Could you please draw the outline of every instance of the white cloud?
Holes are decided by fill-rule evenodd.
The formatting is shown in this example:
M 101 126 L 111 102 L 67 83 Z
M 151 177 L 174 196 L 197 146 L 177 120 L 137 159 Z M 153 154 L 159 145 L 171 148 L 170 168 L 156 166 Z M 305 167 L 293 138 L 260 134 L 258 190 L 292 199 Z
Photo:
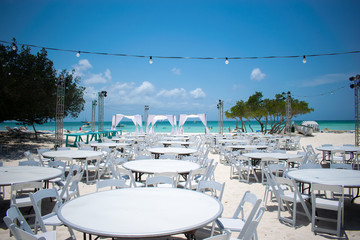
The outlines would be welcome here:
M 180 75 L 181 74 L 181 70 L 175 67 L 174 67 L 170 70 L 176 75 Z
M 346 74 L 326 74 L 304 83 L 303 86 L 309 87 L 313 86 L 317 86 L 329 84 L 338 82 L 342 82 L 348 79 L 348 75 Z
M 104 74 L 107 79 L 110 80 L 112 79 L 111 73 L 112 72 L 108 69 L 107 68 Z
M 260 69 L 261 68 L 254 68 L 251 73 L 251 80 L 260 81 L 264 79 L 266 75 L 267 74 L 262 73 Z
M 73 67 L 75 71 L 75 76 L 81 76 L 79 77 L 83 76 L 85 71 L 87 71 L 87 70 L 92 68 L 92 65 L 90 63 L 87 59 L 82 59 L 80 60 L 79 61 L 77 65 L 76 63 Z
M 134 89 L 131 93 L 131 95 L 141 95 L 146 94 L 153 93 L 154 89 L 154 87 L 150 82 L 146 81 L 144 81 L 140 86 Z
M 168 90 L 161 90 L 157 95 L 157 96 L 162 97 L 186 97 L 187 94 L 185 89 L 183 88 L 174 88 L 176 89 Z
M 101 83 L 107 83 L 108 79 L 101 73 L 97 74 L 91 74 L 90 77 L 86 78 L 83 82 L 85 82 L 83 83 L 89 85 Z
M 201 88 L 196 88 L 195 90 L 191 91 L 190 92 L 191 96 L 196 99 L 203 98 L 205 98 L 206 95 Z

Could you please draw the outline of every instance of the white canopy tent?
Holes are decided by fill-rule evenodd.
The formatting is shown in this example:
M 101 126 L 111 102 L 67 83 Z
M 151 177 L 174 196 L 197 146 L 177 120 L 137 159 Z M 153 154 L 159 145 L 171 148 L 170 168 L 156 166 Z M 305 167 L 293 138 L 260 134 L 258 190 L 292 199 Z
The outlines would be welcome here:
M 138 133 L 139 131 L 138 126 L 140 126 L 140 134 L 141 133 L 143 133 L 142 124 L 142 116 L 140 115 L 129 115 L 117 114 L 112 116 L 112 129 L 116 129 L 116 127 L 119 123 L 124 117 L 132 120 L 136 128 L 136 133 Z
M 315 121 L 304 121 L 300 124 L 303 125 L 312 127 L 314 132 L 320 131 L 319 130 L 319 124 Z
M 204 124 L 205 128 L 205 133 L 209 133 L 209 128 L 208 130 L 207 125 L 206 114 L 180 114 L 179 121 L 179 129 L 178 133 L 181 134 L 183 134 L 184 133 L 183 126 L 188 118 L 200 118 L 201 122 Z
M 170 123 L 172 127 L 172 129 L 171 134 L 175 134 L 177 130 L 176 129 L 176 116 L 174 115 L 149 115 L 147 121 L 146 129 L 146 133 L 154 133 L 154 127 L 155 123 L 159 120 L 165 120 L 167 119 Z M 149 130 L 150 124 L 152 124 L 150 129 Z

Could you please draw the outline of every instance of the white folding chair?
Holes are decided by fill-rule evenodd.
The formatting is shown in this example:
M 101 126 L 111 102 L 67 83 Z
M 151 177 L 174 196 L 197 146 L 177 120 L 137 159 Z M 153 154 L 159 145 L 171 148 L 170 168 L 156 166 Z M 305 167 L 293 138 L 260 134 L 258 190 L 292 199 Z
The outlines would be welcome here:
M 28 182 L 24 183 L 20 183 L 12 184 L 11 187 L 11 195 L 10 206 L 15 206 L 18 208 L 28 207 L 32 207 L 32 203 L 30 197 L 30 193 L 34 192 L 43 188 L 43 182 Z
M 98 180 L 96 185 L 96 189 L 97 193 L 100 189 L 106 188 L 110 188 L 111 191 L 114 187 L 116 189 L 123 188 L 128 188 L 128 186 L 126 184 L 125 180 L 121 179 L 106 179 L 102 180 Z
M 57 226 L 62 226 L 63 224 L 60 220 L 57 215 L 58 208 L 62 205 L 62 203 L 61 199 L 56 190 L 57 189 L 43 189 L 41 190 L 30 194 L 30 197 L 32 202 L 36 217 L 35 222 L 35 233 L 37 233 L 38 228 L 40 228 L 42 232 L 47 232 L 46 226 L 52 226 L 54 231 L 55 230 Z M 42 211 L 41 205 L 43 200 L 48 198 L 57 200 L 56 201 L 55 206 L 51 212 L 47 214 L 43 214 Z M 67 228 L 72 238 L 75 239 L 75 236 L 71 228 Z
M 341 235 L 341 230 L 344 224 L 344 188 L 341 186 L 330 185 L 320 184 L 312 184 L 312 192 L 311 196 L 312 204 L 312 231 L 316 233 L 317 232 L 323 232 L 332 234 L 336 234 L 339 238 Z M 319 225 L 319 220 L 336 223 L 336 230 L 324 227 Z M 327 211 L 336 212 L 336 216 L 335 219 L 326 214 L 323 214 L 323 210 Z M 333 195 L 336 194 L 336 197 Z
M 207 169 L 203 168 L 198 168 L 200 169 L 191 170 L 188 175 L 186 181 L 182 181 L 178 182 L 177 186 L 181 188 L 189 189 L 191 190 L 195 190 L 197 187 L 199 181 L 201 180 L 205 180 L 206 172 L 207 174 Z
M 6 215 L 3 219 L 6 225 L 9 229 L 11 234 L 18 240 L 36 239 L 40 239 L 44 240 L 47 239 L 51 240 L 56 239 L 56 232 L 54 231 L 49 231 L 44 233 L 40 233 L 36 235 L 35 236 L 31 228 L 19 210 L 15 205 L 13 205 L 6 211 Z
M 217 219 L 216 222 L 218 226 L 222 231 L 225 230 L 229 230 L 233 232 L 239 232 L 239 234 L 238 238 L 242 239 L 244 236 L 251 222 L 254 218 L 259 208 L 262 201 L 256 197 L 257 196 L 249 191 L 247 191 L 244 195 L 237 208 L 232 218 L 224 218 L 222 217 Z M 247 208 L 245 205 L 249 205 L 250 204 L 251 205 L 251 209 L 249 213 L 245 217 L 245 213 L 244 209 Z
M 274 176 L 277 186 L 283 185 L 287 186 L 287 189 L 282 188 L 278 187 L 279 191 L 278 214 L 278 219 L 290 223 L 294 228 L 296 223 L 296 217 L 297 213 L 302 214 L 302 212 L 298 212 L 297 207 L 298 202 L 301 204 L 308 219 L 311 220 L 311 215 L 307 206 L 306 205 L 305 200 L 309 200 L 310 196 L 306 194 L 301 194 L 298 189 L 297 185 L 293 179 L 282 177 L 278 177 Z M 284 202 L 286 207 L 286 208 L 292 216 L 292 219 L 286 217 L 282 217 L 281 214 L 282 209 L 284 209 Z M 292 206 L 289 204 L 291 202 Z
M 146 180 L 146 187 L 152 186 L 155 187 L 175 187 L 175 183 L 173 178 L 168 176 L 155 176 L 151 177 L 148 177 Z

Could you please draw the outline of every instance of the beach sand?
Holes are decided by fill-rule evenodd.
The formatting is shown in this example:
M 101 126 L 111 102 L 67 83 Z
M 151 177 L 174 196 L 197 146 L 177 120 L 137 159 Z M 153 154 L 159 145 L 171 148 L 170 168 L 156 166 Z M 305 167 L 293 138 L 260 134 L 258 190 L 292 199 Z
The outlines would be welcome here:
M 288 225 L 280 222 L 277 217 L 277 203 L 268 201 L 268 207 L 257 229 L 259 239 L 275 240 L 282 239 L 286 240 L 299 239 L 336 239 L 335 235 L 321 234 L 315 235 L 311 230 L 311 222 L 301 215 L 297 219 L 297 225 L 295 229 Z M 216 169 L 215 174 L 216 181 L 226 183 L 222 201 L 224 209 L 222 217 L 231 217 L 238 205 L 245 192 L 249 190 L 262 199 L 265 191 L 265 186 L 260 183 L 253 182 L 249 183 L 240 182 L 235 178 L 230 180 L 230 167 L 219 163 Z M 349 133 L 316 133 L 312 136 L 308 137 L 302 137 L 300 142 L 301 146 L 312 145 L 314 148 L 326 144 L 340 145 L 347 144 L 354 144 L 354 133 Z M 360 199 L 356 199 L 353 204 L 346 200 L 345 213 L 345 224 L 344 222 L 345 235 L 342 239 L 360 239 Z M 1 158 L 4 162 L 4 166 L 15 166 L 19 160 L 23 160 L 23 152 L 30 149 L 34 154 L 37 147 L 51 147 L 54 145 L 48 140 L 43 140 L 38 143 L 31 142 L 34 140 L 30 140 L 20 146 L 13 144 L 11 145 L 17 150 L 12 154 L 2 154 Z M 0 216 L 2 219 L 9 205 L 9 187 L 6 187 L 6 195 L 4 200 L 0 201 Z M 87 185 L 80 182 L 80 191 L 81 195 L 93 192 L 95 192 L 95 184 Z M 70 237 L 66 227 L 57 227 L 57 239 L 66 239 Z M 197 231 L 195 235 L 197 239 L 202 239 L 209 236 L 209 226 Z M 10 239 L 8 230 L 2 221 L 0 228 L 0 239 Z M 183 233 L 175 236 L 160 238 L 163 239 L 185 239 Z M 208 158 L 212 158 L 218 162 L 219 160 L 219 155 L 210 153 Z M 75 231 L 77 239 L 83 239 L 82 233 Z M 236 237 L 238 233 L 233 233 L 231 237 Z M 283 215 L 287 215 L 284 211 Z M 22 146 L 23 148 L 17 149 Z

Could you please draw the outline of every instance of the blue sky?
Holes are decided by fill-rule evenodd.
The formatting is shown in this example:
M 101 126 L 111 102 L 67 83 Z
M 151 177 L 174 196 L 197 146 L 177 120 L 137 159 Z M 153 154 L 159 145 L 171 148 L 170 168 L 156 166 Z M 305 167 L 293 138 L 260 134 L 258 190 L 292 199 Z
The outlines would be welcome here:
M 309 120 L 354 120 L 354 93 L 350 86 L 349 77 L 359 74 L 360 53 L 334 56 L 307 57 L 307 63 L 302 63 L 302 58 L 231 60 L 228 65 L 224 63 L 224 57 L 256 57 L 302 55 L 353 51 L 359 50 L 360 28 L 360 1 L 336 1 L 332 0 L 286 1 L 197 1 L 191 0 L 167 1 L 89 1 L 1 0 L 0 5 L 0 40 L 10 41 L 14 36 L 19 43 L 81 51 L 116 53 L 151 56 L 207 57 L 222 58 L 215 60 L 175 59 L 153 59 L 153 64 L 149 64 L 149 58 L 139 58 L 81 54 L 79 58 L 73 53 L 48 50 L 48 54 L 58 70 L 76 69 L 76 74 L 81 77 L 81 84 L 86 87 L 86 105 L 78 120 L 91 119 L 91 100 L 97 98 L 97 93 L 104 90 L 108 92 L 105 102 L 105 120 L 109 121 L 114 113 L 130 115 L 144 113 L 144 105 L 150 105 L 150 114 L 189 114 L 206 113 L 209 120 L 217 120 L 217 104 L 219 99 L 224 100 L 224 110 L 229 109 L 238 100 L 245 100 L 256 91 L 262 92 L 265 98 L 273 98 L 275 94 L 290 91 L 294 98 L 307 101 L 316 111 L 298 118 Z

